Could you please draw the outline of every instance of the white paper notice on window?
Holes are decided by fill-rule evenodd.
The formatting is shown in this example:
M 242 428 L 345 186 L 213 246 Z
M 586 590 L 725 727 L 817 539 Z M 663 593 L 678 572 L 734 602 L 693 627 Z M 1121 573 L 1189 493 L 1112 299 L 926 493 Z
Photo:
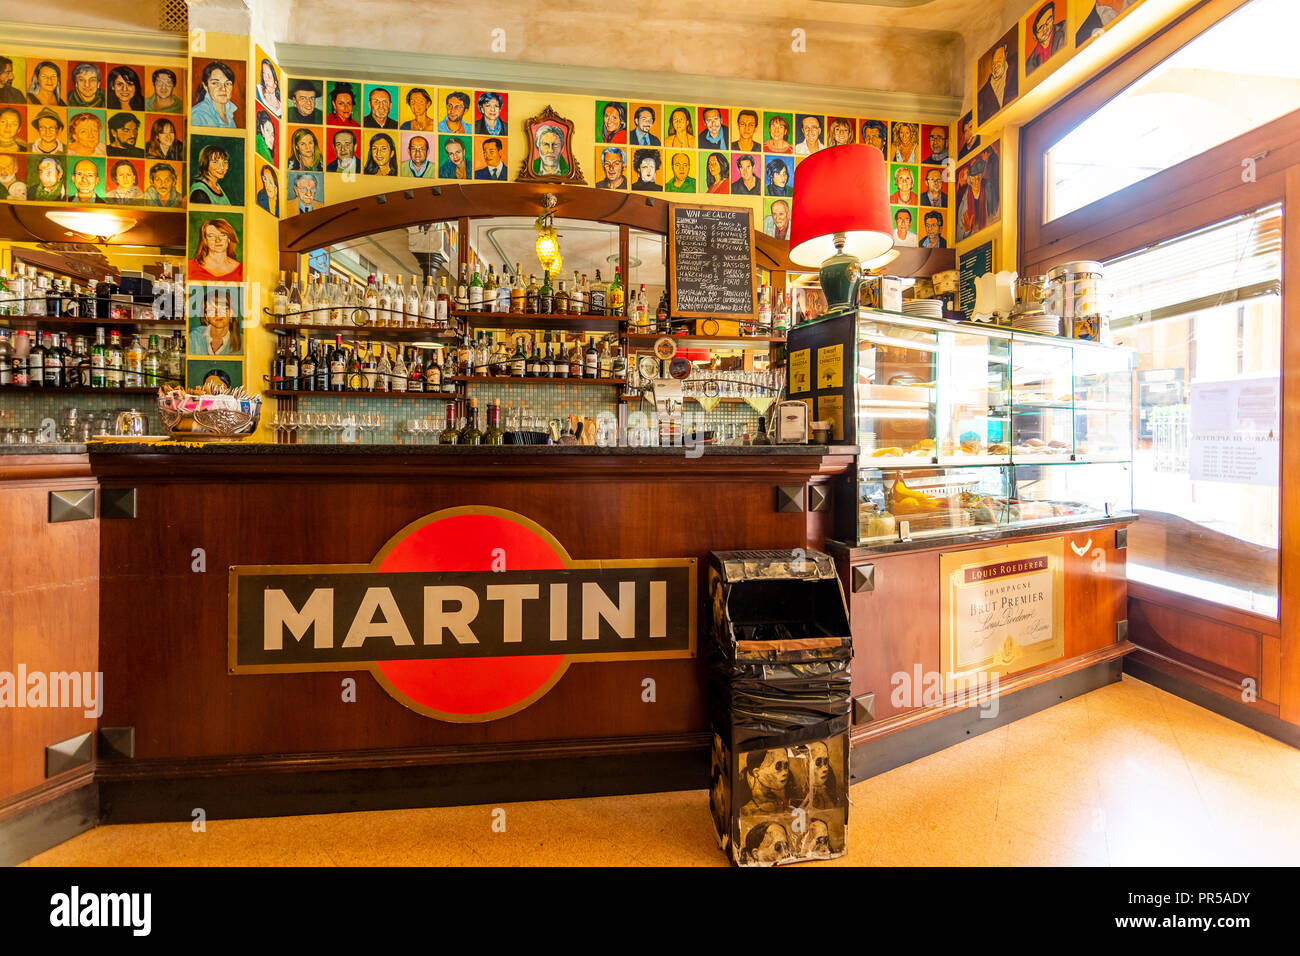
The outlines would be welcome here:
M 1192 481 L 1272 486 L 1278 485 L 1280 457 L 1280 378 L 1272 377 L 1193 383 L 1190 389 L 1189 438 L 1189 470 Z

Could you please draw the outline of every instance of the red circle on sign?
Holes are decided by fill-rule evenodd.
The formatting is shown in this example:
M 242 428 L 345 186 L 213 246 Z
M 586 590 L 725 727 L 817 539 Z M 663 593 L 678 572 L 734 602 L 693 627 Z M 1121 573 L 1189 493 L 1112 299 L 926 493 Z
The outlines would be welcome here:
M 510 714 L 535 701 L 560 679 L 567 665 L 565 654 L 540 656 L 384 661 L 372 665 L 375 675 L 393 696 L 410 708 L 445 720 L 464 722 L 485 721 Z M 382 556 L 375 570 L 381 572 L 526 570 L 561 569 L 568 565 L 568 556 L 556 541 L 527 519 L 485 508 L 468 510 L 454 509 L 439 514 L 400 537 Z

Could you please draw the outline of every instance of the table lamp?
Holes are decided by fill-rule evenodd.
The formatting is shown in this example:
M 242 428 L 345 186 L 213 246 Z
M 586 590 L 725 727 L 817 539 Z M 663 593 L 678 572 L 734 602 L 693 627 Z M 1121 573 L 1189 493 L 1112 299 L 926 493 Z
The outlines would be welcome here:
M 864 268 L 888 255 L 893 246 L 886 167 L 882 154 L 873 146 L 848 145 L 823 148 L 800 163 L 795 176 L 789 258 L 797 265 L 820 266 L 820 282 L 830 313 L 857 307 L 857 288 Z

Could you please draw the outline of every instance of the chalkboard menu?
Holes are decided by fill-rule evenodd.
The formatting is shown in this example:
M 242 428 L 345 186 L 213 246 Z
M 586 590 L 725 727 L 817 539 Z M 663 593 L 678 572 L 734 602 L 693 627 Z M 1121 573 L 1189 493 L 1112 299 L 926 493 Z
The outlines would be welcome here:
M 673 203 L 669 219 L 669 265 L 671 313 L 675 316 L 704 318 L 718 316 L 755 319 L 754 268 L 754 242 L 751 210 L 744 208 L 722 208 Z
M 968 313 L 973 311 L 976 299 L 976 279 L 993 271 L 994 252 L 992 239 L 959 256 L 959 275 L 958 308 Z

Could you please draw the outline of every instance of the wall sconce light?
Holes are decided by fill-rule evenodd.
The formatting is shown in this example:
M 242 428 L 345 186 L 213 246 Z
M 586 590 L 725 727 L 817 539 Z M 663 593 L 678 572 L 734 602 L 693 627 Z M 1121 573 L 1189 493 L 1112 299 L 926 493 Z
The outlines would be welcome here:
M 563 266 L 563 261 L 559 241 L 559 236 L 553 222 L 553 209 L 559 204 L 555 194 L 546 193 L 543 200 L 544 212 L 534 223 L 538 234 L 535 246 L 537 256 L 542 268 L 553 275 L 557 274 Z
M 128 216 L 115 213 L 75 210 L 51 210 L 45 212 L 45 216 L 55 223 L 94 241 L 104 243 L 127 232 L 137 224 L 137 220 Z

